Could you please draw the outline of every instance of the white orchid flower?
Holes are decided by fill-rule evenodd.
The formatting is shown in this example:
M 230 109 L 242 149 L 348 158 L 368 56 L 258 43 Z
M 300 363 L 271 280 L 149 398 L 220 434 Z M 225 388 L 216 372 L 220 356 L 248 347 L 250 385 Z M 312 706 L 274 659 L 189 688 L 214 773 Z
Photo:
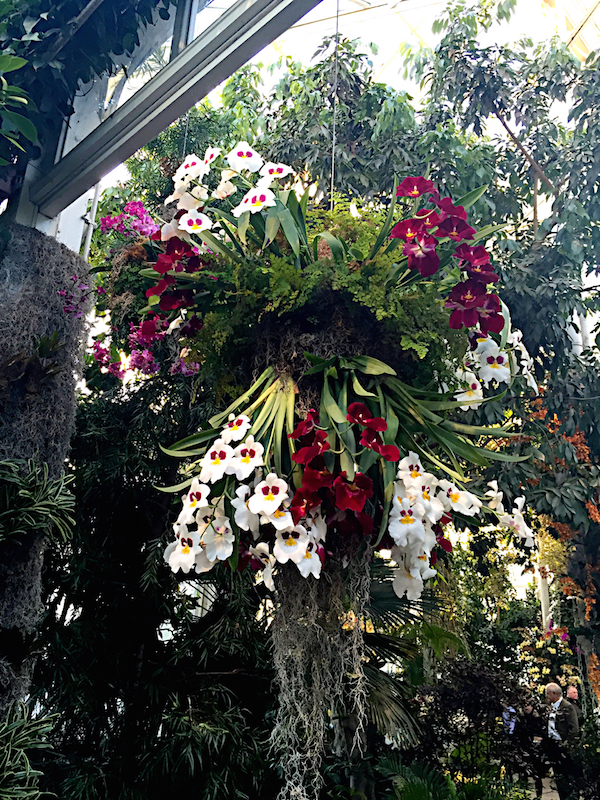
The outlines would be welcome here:
M 230 444 L 232 442 L 241 440 L 249 429 L 251 425 L 251 421 L 248 416 L 242 414 L 238 415 L 230 414 L 228 420 L 221 433 L 221 438 L 226 444 Z
M 188 492 L 182 496 L 183 507 L 177 520 L 177 525 L 182 524 L 186 525 L 192 522 L 198 510 L 208 505 L 208 500 L 210 493 L 210 487 L 204 484 L 201 484 L 198 478 L 194 478 Z
M 213 483 L 221 479 L 230 465 L 233 455 L 233 449 L 228 445 L 224 443 L 221 439 L 217 439 L 210 447 L 200 462 L 200 481 L 203 483 Z
M 179 199 L 177 205 L 177 210 L 193 211 L 197 210 L 201 204 L 200 201 L 191 194 L 189 192 L 185 192 Z
M 271 182 L 276 179 L 283 178 L 294 172 L 293 168 L 285 164 L 280 163 L 266 162 L 261 168 L 259 173 L 262 179 L 267 179 Z
M 390 534 L 396 545 L 405 546 L 410 542 L 420 541 L 423 542 L 425 538 L 425 529 L 422 521 L 425 511 L 422 505 L 418 503 L 413 503 L 409 497 L 403 499 L 395 498 L 393 505 L 393 510 L 390 516 L 388 529 Z
M 180 529 L 180 535 L 176 542 L 172 543 L 166 549 L 164 553 L 164 557 L 174 573 L 180 569 L 187 574 L 194 565 L 195 557 L 202 550 L 200 538 L 197 532 L 187 530 L 186 526 L 182 525 Z
M 232 214 L 236 217 L 247 211 L 255 214 L 264 208 L 276 205 L 276 198 L 273 192 L 267 188 L 259 187 L 250 190 L 244 196 L 238 205 L 232 210 Z
M 397 479 L 405 481 L 413 480 L 420 477 L 425 471 L 418 455 L 411 451 L 407 454 L 409 455 L 400 460 L 398 466 Z
M 227 154 L 226 158 L 231 168 L 237 172 L 241 172 L 243 169 L 253 173 L 258 171 L 264 162 L 262 156 L 255 151 L 247 142 L 241 141 Z
M 404 566 L 401 566 L 396 573 L 392 585 L 395 593 L 400 599 L 406 595 L 408 600 L 416 600 L 420 598 L 423 591 L 423 580 L 414 577 L 408 572 Z
M 237 192 L 237 188 L 231 181 L 227 180 L 225 181 L 221 181 L 218 185 L 213 191 L 211 196 L 215 199 L 221 200 L 226 198 Z
M 230 522 L 227 517 L 221 516 L 212 521 L 202 535 L 202 540 L 205 546 L 206 555 L 209 561 L 213 561 L 216 559 L 223 561 L 230 557 L 233 552 L 235 536 L 231 528 Z
M 487 387 L 492 380 L 499 382 L 509 382 L 511 377 L 507 353 L 500 351 L 499 347 L 495 344 L 479 354 L 479 377 Z
M 248 507 L 248 500 L 252 491 L 249 486 L 242 484 L 236 490 L 236 498 L 230 501 L 235 510 L 234 520 L 240 529 L 257 534 L 259 528 L 260 520 L 259 516 L 251 512 Z
M 460 489 L 454 484 L 446 480 L 439 481 L 438 487 L 441 491 L 437 496 L 446 511 L 454 511 L 469 516 L 473 516 L 479 513 L 482 503 L 476 496 L 466 491 Z
M 284 500 L 288 499 L 288 484 L 274 473 L 269 473 L 267 477 L 256 486 L 254 495 L 249 499 L 248 504 L 249 509 L 252 513 L 271 517 L 274 513 L 282 504 Z
M 262 444 L 254 441 L 253 436 L 248 436 L 246 440 L 237 447 L 234 451 L 232 460 L 227 469 L 227 474 L 234 474 L 238 480 L 247 480 L 256 468 L 264 465 L 263 456 L 264 452 L 264 448 Z
M 197 232 L 203 230 L 208 230 L 213 227 L 214 222 L 207 216 L 197 211 L 190 211 L 179 218 L 179 229 L 188 233 Z
M 322 566 L 321 560 L 315 549 L 313 550 L 314 546 L 310 541 L 302 559 L 298 562 L 296 562 L 299 570 L 303 577 L 306 578 L 312 574 L 317 579 L 320 577 Z
M 306 530 L 303 526 L 299 525 L 294 527 L 291 531 L 277 532 L 273 553 L 278 563 L 283 564 L 290 560 L 297 564 L 303 559 L 310 541 Z

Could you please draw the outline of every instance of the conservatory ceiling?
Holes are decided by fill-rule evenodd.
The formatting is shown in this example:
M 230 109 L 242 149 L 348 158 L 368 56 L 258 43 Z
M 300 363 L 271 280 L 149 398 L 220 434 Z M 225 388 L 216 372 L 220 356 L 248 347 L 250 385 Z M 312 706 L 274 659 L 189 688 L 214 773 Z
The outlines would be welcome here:
M 261 60 L 270 62 L 285 54 L 306 61 L 324 35 L 333 35 L 337 25 L 342 36 L 376 42 L 380 51 L 374 58 L 376 78 L 400 87 L 407 82 L 402 75 L 403 44 L 435 46 L 430 25 L 446 4 L 446 0 L 249 0 L 185 0 L 179 3 L 177 16 L 149 28 L 136 56 L 114 76 L 98 83 L 100 113 L 90 129 L 89 118 L 95 116 L 82 109 L 79 118 L 81 132 L 77 134 L 77 121 L 72 118 L 60 160 L 30 188 L 29 197 L 47 217 L 55 215 L 88 190 L 99 180 L 207 94 L 244 63 L 261 51 Z M 581 61 L 600 46 L 600 0 L 518 0 L 516 12 L 504 32 L 511 40 L 534 31 L 540 40 L 557 34 Z

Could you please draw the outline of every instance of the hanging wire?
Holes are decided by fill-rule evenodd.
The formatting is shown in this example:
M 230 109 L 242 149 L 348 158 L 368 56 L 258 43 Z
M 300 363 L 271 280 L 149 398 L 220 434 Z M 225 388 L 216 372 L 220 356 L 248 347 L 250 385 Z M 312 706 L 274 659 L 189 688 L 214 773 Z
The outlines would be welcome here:
M 186 153 L 187 143 L 189 124 L 190 111 L 186 112 L 185 130 L 184 135 L 183 146 L 181 156 L 182 159 L 185 158 Z
M 335 45 L 334 62 L 333 102 L 332 139 L 331 162 L 330 206 L 330 211 L 333 211 L 334 207 L 335 166 L 336 132 L 336 125 L 338 98 L 338 63 L 339 41 L 339 30 L 340 2 L 337 0 L 336 11 Z

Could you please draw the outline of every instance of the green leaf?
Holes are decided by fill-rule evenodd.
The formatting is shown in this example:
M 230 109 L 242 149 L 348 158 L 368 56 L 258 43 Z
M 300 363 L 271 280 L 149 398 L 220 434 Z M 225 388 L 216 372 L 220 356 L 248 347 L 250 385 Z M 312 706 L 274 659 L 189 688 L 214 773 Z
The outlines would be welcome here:
M 280 227 L 280 221 L 276 207 L 270 207 L 268 211 L 265 223 L 265 233 L 262 247 L 263 249 L 273 242 Z
M 322 401 L 326 409 L 328 414 L 333 421 L 337 423 L 347 423 L 346 415 L 339 407 L 333 398 L 331 394 L 327 377 L 324 377 L 322 395 Z
M 480 187 L 469 192 L 462 197 L 456 201 L 455 206 L 461 206 L 465 208 L 465 209 L 471 206 L 485 193 L 488 188 L 489 184 L 487 184 Z
M 30 120 L 20 114 L 4 109 L 2 112 L 2 116 L 9 120 L 17 129 L 17 130 L 31 142 L 36 143 L 38 138 L 37 129 Z
M 195 434 L 189 436 L 173 444 L 170 449 L 174 451 L 181 451 L 187 448 L 191 448 L 197 445 L 208 441 L 218 436 L 219 430 L 215 428 L 212 428 L 206 431 L 201 431 Z M 167 452 L 165 448 L 161 448 L 163 449 Z
M 360 383 L 354 371 L 352 369 L 351 373 L 352 383 L 355 394 L 364 397 L 376 397 L 377 395 L 372 392 L 365 390 Z
M 7 73 L 19 69 L 28 63 L 26 59 L 16 56 L 8 54 L 0 54 L 0 73 Z
M 379 360 L 368 356 L 356 356 L 351 359 L 348 359 L 349 364 L 365 374 L 372 375 L 379 375 L 384 374 L 396 376 L 396 372 L 390 366 Z
M 317 247 L 318 239 L 324 239 L 331 249 L 334 260 L 338 263 L 344 262 L 346 255 L 343 243 L 336 237 L 327 231 L 325 231 L 316 235 L 313 241 L 313 250 L 316 260 L 317 254 Z
M 506 347 L 508 336 L 511 331 L 511 317 L 509 309 L 505 303 L 500 299 L 501 308 L 501 312 L 505 322 L 504 326 L 501 332 L 500 348 L 503 349 Z
M 250 212 L 248 211 L 241 214 L 237 221 L 237 225 L 238 235 L 242 243 L 246 244 L 246 235 L 250 220 Z
M 243 264 L 243 259 L 238 254 L 225 245 L 212 234 L 208 231 L 201 231 L 197 233 L 203 243 L 209 246 L 211 250 L 220 254 L 238 264 Z
M 193 481 L 193 477 L 191 477 L 183 482 L 179 484 L 173 486 L 165 487 L 161 487 L 154 484 L 154 488 L 164 493 L 173 493 L 178 492 L 186 488 L 191 485 Z
M 396 203 L 396 194 L 393 190 L 391 200 L 386 219 L 368 256 L 368 260 L 372 260 L 377 254 L 385 241 L 389 235 L 393 223 L 393 219 Z M 393 187 L 395 187 L 397 182 L 397 176 L 394 175 Z
M 283 232 L 296 257 L 298 257 L 300 252 L 300 244 L 298 230 L 291 214 L 288 208 L 283 207 L 278 210 L 278 214 Z

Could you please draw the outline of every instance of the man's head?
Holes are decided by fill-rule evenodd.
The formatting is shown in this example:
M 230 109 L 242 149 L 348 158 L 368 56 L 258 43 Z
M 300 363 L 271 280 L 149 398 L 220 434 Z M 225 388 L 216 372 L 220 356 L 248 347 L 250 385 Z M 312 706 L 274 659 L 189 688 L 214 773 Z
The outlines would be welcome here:
M 567 699 L 577 701 L 578 699 L 578 688 L 574 685 L 569 685 L 567 689 Z
M 563 694 L 561 687 L 555 683 L 548 683 L 545 688 L 545 693 L 546 699 L 548 703 L 554 703 L 558 700 L 562 698 Z

